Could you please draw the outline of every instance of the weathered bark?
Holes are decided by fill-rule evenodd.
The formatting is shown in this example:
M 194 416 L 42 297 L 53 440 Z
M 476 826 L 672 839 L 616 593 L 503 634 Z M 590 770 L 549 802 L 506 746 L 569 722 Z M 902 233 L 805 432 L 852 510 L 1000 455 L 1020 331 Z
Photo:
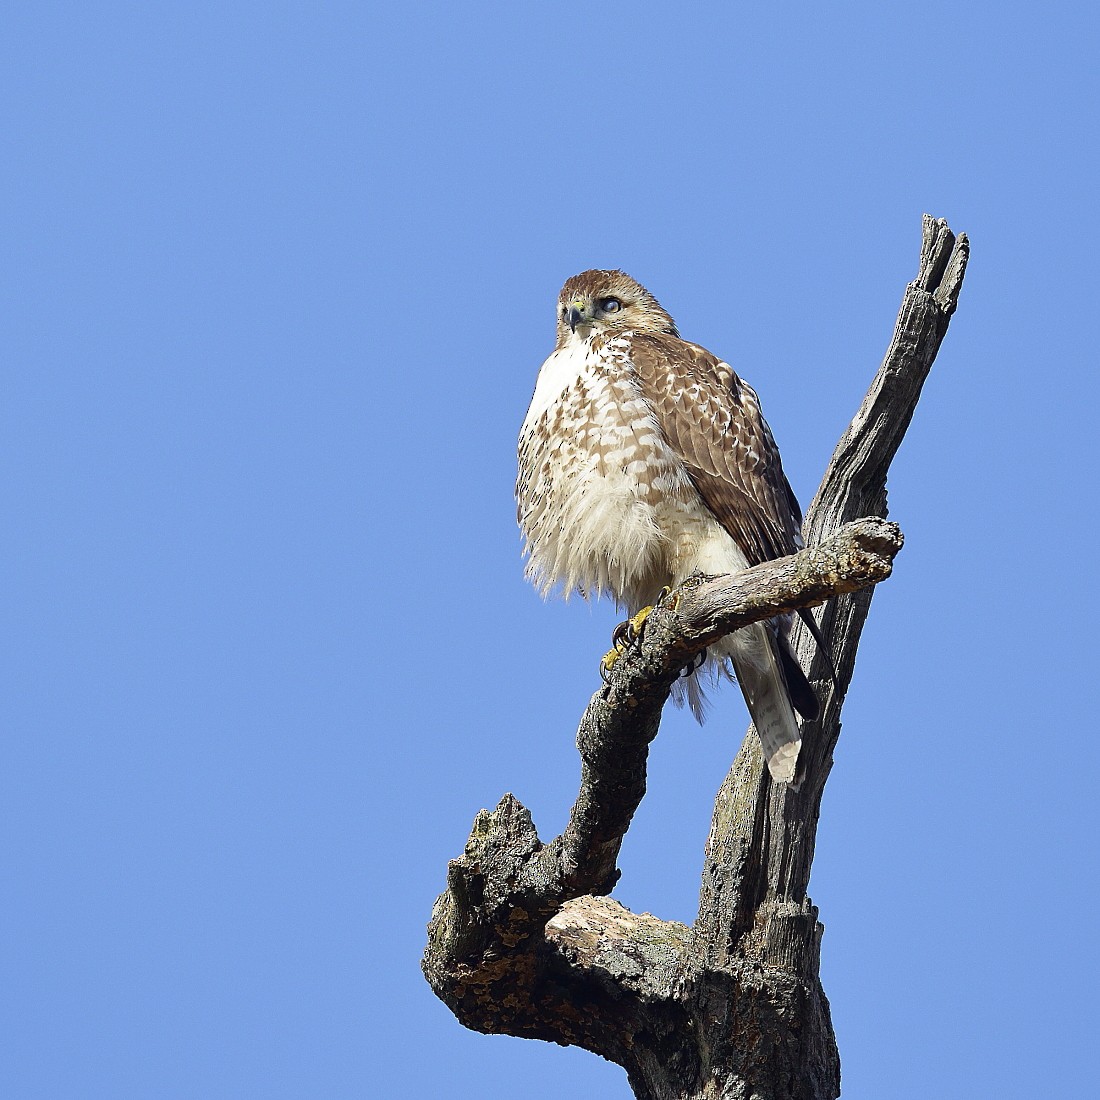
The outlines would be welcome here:
M 649 617 L 641 640 L 622 657 L 586 709 L 576 738 L 582 761 L 581 788 L 564 833 L 546 845 L 540 842 L 528 811 L 511 795 L 477 816 L 464 855 L 449 864 L 446 889 L 434 907 L 423 967 L 431 986 L 467 1028 L 581 1045 L 624 1066 L 637 1096 L 659 1100 L 698 1098 L 831 1100 L 839 1095 L 839 1060 L 818 966 L 822 927 L 806 893 L 822 793 L 840 728 L 840 714 L 874 585 L 887 577 L 902 540 L 897 526 L 878 517 L 886 515 L 886 476 L 957 302 L 968 256 L 967 238 L 925 215 L 919 275 L 906 289 L 890 348 L 856 417 L 837 447 L 804 525 L 809 549 L 731 577 L 697 578 L 682 589 L 676 608 L 661 606 Z M 751 728 L 718 795 L 707 845 L 698 919 L 692 927 L 630 912 L 607 896 L 618 877 L 617 856 L 632 815 L 644 795 L 646 758 L 671 686 L 681 671 L 707 644 L 742 625 L 828 600 L 818 620 L 836 664 L 835 686 L 806 630 L 796 634 L 796 648 L 824 703 L 821 719 L 803 727 L 800 789 L 771 782 Z

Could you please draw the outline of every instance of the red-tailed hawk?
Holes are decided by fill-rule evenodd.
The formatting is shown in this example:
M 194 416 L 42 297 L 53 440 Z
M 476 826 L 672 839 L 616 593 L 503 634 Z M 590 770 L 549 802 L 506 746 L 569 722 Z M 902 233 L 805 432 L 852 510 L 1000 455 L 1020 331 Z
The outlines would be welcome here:
M 591 270 L 567 280 L 558 302 L 556 347 L 541 369 L 519 439 L 518 516 L 528 558 L 527 573 L 544 594 L 559 585 L 567 594 L 609 594 L 632 614 L 654 602 L 664 586 L 674 588 L 694 573 L 729 574 L 800 549 L 801 514 L 755 392 L 728 365 L 703 348 L 681 339 L 674 321 L 647 290 L 622 271 Z M 700 673 L 736 675 L 760 738 L 772 777 L 780 781 L 794 781 L 801 738 L 796 709 L 806 717 L 817 717 L 818 701 L 786 642 L 786 622 L 774 621 L 741 629 L 710 648 L 705 668 L 691 675 L 680 692 L 701 719 L 703 703 Z

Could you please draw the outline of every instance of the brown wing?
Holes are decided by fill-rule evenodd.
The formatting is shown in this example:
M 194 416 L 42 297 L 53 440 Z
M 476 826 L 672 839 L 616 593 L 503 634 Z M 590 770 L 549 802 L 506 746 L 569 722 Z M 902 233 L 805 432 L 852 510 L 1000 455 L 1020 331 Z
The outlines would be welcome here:
M 779 453 L 753 390 L 726 364 L 702 347 L 662 334 L 636 334 L 631 338 L 630 355 L 645 397 L 649 400 L 668 444 L 682 459 L 690 477 L 709 509 L 739 546 L 751 565 L 796 552 L 800 544 L 801 511 L 782 469 Z

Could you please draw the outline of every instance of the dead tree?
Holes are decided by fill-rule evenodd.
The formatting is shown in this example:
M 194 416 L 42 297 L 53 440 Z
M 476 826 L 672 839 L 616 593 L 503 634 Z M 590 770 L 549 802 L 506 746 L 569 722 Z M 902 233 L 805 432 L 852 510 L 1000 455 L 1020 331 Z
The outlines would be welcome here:
M 729 577 L 697 578 L 684 587 L 677 609 L 660 607 L 587 707 L 576 738 L 583 768 L 580 790 L 564 833 L 547 844 L 540 841 L 528 811 L 509 793 L 493 811 L 478 812 L 463 855 L 449 864 L 446 888 L 434 907 L 422 969 L 435 992 L 469 1029 L 579 1045 L 625 1067 L 636 1096 L 655 1099 L 831 1100 L 840 1094 L 839 1056 L 818 969 L 822 927 L 807 892 L 820 804 L 840 729 L 841 710 L 874 585 L 889 576 L 902 534 L 886 516 L 886 475 L 956 306 L 969 252 L 966 238 L 926 215 L 918 276 L 905 292 L 891 344 L 859 411 L 837 446 L 805 522 L 806 550 Z M 718 795 L 706 849 L 698 918 L 692 927 L 631 912 L 608 897 L 619 875 L 615 862 L 625 833 L 645 791 L 647 754 L 673 681 L 708 644 L 741 626 L 790 610 L 824 604 L 819 623 L 836 662 L 835 686 L 807 631 L 796 636 L 796 650 L 824 702 L 820 719 L 804 726 L 800 789 L 772 782 L 751 728 Z

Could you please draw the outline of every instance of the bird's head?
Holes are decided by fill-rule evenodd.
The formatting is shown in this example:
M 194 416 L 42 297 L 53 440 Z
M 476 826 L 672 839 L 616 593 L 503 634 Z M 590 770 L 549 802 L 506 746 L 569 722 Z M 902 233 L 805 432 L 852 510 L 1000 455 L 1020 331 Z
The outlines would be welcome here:
M 612 335 L 617 331 L 629 330 L 639 332 L 661 333 L 680 336 L 672 318 L 646 289 L 624 272 L 616 270 L 590 270 L 569 278 L 559 296 L 557 322 L 558 347 L 562 347 L 572 338 L 586 338 L 596 334 Z

